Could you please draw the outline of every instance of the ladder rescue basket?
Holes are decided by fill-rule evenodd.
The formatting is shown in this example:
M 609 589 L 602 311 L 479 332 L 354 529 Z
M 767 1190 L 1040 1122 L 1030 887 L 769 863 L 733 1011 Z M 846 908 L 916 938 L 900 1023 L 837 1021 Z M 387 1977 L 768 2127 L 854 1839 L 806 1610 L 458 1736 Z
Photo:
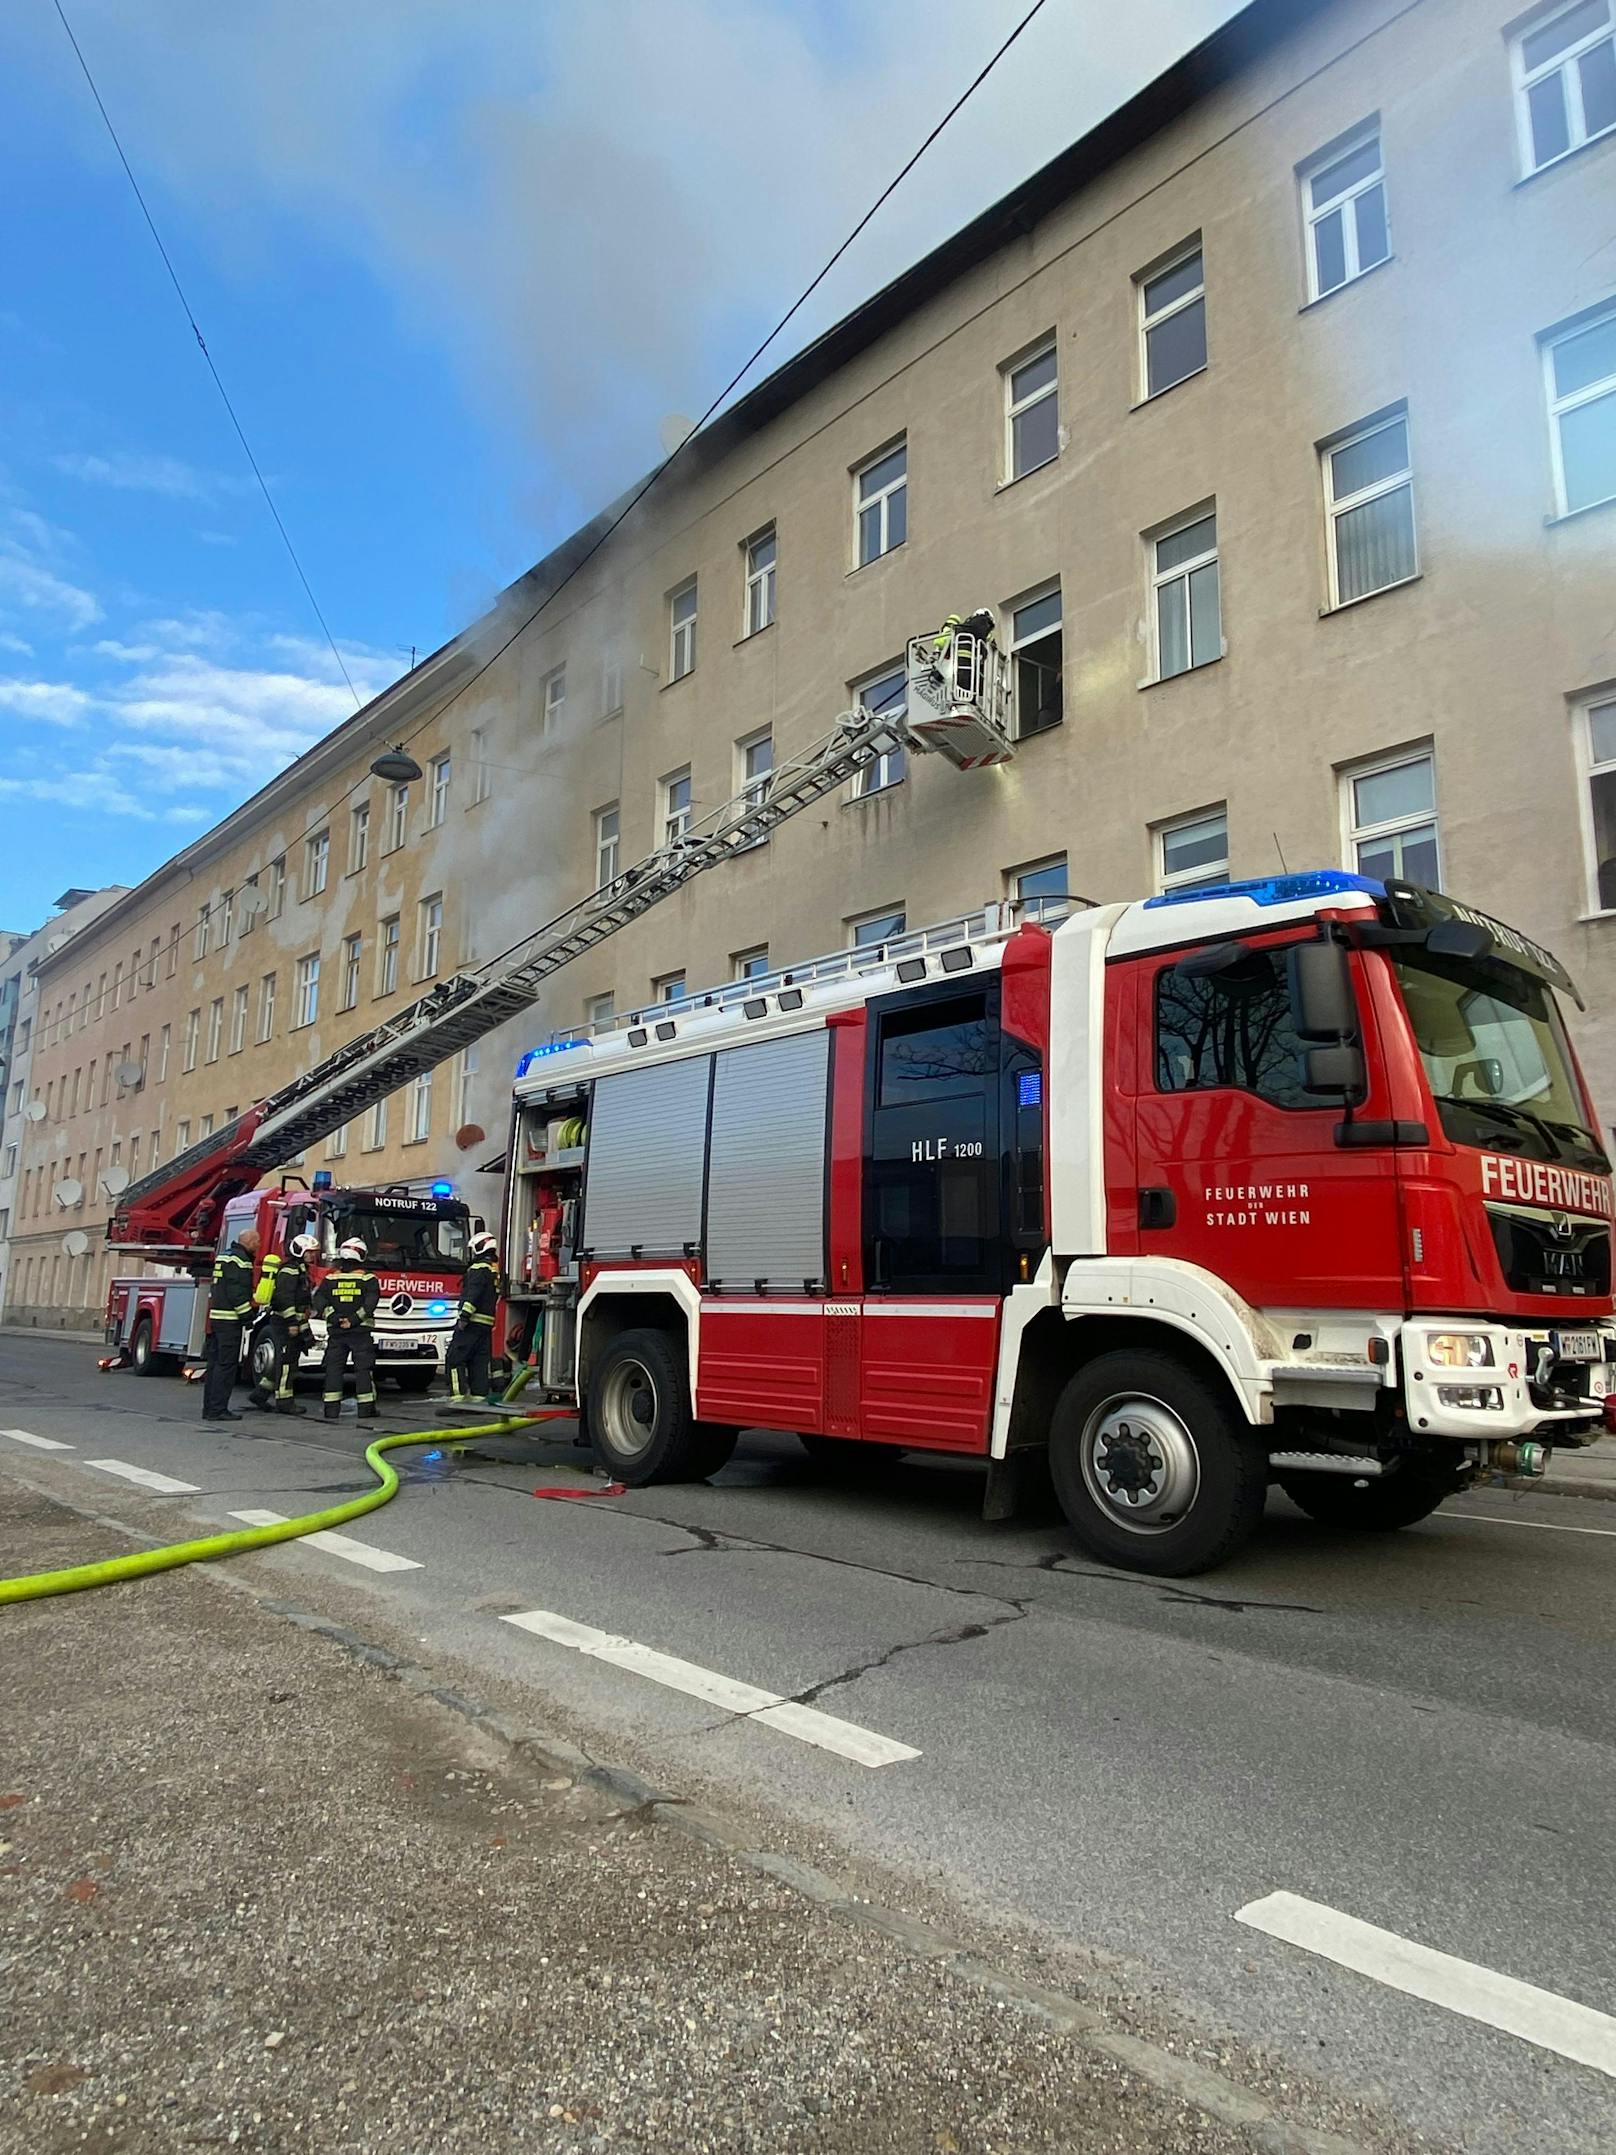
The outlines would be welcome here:
M 1015 751 L 1012 737 L 1009 664 L 994 639 L 960 629 L 909 639 L 906 655 L 907 699 L 904 727 L 918 749 L 938 752 L 960 769 L 971 769 L 1011 761 Z

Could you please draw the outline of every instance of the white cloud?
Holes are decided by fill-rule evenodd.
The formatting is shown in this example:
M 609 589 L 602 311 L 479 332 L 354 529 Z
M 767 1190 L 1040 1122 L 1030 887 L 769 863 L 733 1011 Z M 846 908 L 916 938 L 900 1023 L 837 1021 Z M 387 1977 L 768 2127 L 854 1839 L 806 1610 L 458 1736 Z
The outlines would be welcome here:
M 0 777 L 0 798 L 28 799 L 101 815 L 121 816 L 145 822 L 158 821 L 157 813 L 141 798 L 127 789 L 112 772 L 94 765 L 76 773 L 50 778 L 22 778 Z
M 34 647 L 23 638 L 9 631 L 0 630 L 0 650 L 19 656 L 32 656 Z
M 86 692 L 69 684 L 11 678 L 0 678 L 0 708 L 16 712 L 21 718 L 66 726 L 74 725 L 90 706 L 92 699 Z
M 181 500 L 211 501 L 220 490 L 238 491 L 238 482 L 202 472 L 174 457 L 116 451 L 110 454 L 62 453 L 51 459 L 57 470 L 86 484 L 122 491 L 138 491 Z
M 94 595 L 66 580 L 16 541 L 0 536 L 0 608 L 17 608 L 25 615 L 40 616 L 78 632 L 101 619 L 102 609 Z

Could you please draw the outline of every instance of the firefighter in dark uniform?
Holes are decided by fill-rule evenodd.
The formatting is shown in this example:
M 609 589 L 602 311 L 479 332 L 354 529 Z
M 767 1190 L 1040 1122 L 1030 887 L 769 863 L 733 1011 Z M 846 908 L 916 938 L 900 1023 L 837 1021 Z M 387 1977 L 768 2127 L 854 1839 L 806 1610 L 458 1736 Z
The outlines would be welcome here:
M 203 1421 L 211 1423 L 236 1421 L 242 1418 L 229 1404 L 239 1372 L 244 1325 L 252 1310 L 255 1261 L 260 1242 L 257 1230 L 247 1226 L 218 1256 L 212 1273 L 204 1357 Z
M 378 1412 L 375 1376 L 375 1348 L 372 1329 L 380 1291 L 377 1277 L 367 1269 L 365 1244 L 356 1237 L 340 1244 L 337 1264 L 316 1289 L 312 1312 L 325 1320 L 327 1333 L 323 1364 L 323 1414 L 328 1420 L 339 1417 L 345 1369 L 352 1363 L 357 1413 L 362 1418 L 376 1418 Z
M 495 1252 L 497 1243 L 492 1233 L 480 1232 L 472 1236 L 468 1245 L 470 1260 L 463 1277 L 459 1316 L 444 1359 L 452 1401 L 460 1404 L 488 1394 L 491 1374 L 491 1341 L 502 1284 Z
M 273 1252 L 266 1254 L 253 1302 L 267 1312 L 262 1329 L 274 1344 L 278 1372 L 272 1397 L 267 1376 L 258 1379 L 248 1394 L 248 1403 L 258 1410 L 301 1416 L 305 1410 L 294 1399 L 294 1382 L 303 1337 L 310 1314 L 313 1290 L 307 1263 L 318 1250 L 318 1238 L 307 1232 L 292 1237 L 284 1258 Z

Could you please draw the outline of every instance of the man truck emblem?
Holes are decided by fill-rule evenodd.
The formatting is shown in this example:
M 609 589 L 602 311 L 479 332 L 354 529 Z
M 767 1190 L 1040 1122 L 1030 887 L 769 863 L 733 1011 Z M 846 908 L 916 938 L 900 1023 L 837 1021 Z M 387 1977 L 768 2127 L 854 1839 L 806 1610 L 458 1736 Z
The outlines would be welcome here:
M 1551 1223 L 1551 1232 L 1557 1240 L 1567 1241 L 1571 1240 L 1574 1230 L 1571 1218 L 1567 1214 L 1561 1213 L 1554 1216 Z

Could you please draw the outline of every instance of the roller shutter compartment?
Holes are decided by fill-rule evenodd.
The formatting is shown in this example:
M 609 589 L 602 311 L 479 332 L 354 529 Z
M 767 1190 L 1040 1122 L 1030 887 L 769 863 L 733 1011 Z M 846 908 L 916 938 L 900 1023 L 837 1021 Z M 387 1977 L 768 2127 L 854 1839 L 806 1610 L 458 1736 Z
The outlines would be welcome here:
M 805 1281 L 824 1282 L 824 1221 L 829 1033 L 818 1031 L 731 1048 L 716 1055 L 707 1210 L 707 1274 L 714 1283 L 730 1289 L 751 1289 L 759 1280 L 774 1288 L 802 1291 Z
M 705 1142 L 712 1058 L 702 1057 L 606 1075 L 596 1084 L 590 1113 L 582 1247 L 598 1259 L 630 1255 L 678 1257 L 700 1244 Z

